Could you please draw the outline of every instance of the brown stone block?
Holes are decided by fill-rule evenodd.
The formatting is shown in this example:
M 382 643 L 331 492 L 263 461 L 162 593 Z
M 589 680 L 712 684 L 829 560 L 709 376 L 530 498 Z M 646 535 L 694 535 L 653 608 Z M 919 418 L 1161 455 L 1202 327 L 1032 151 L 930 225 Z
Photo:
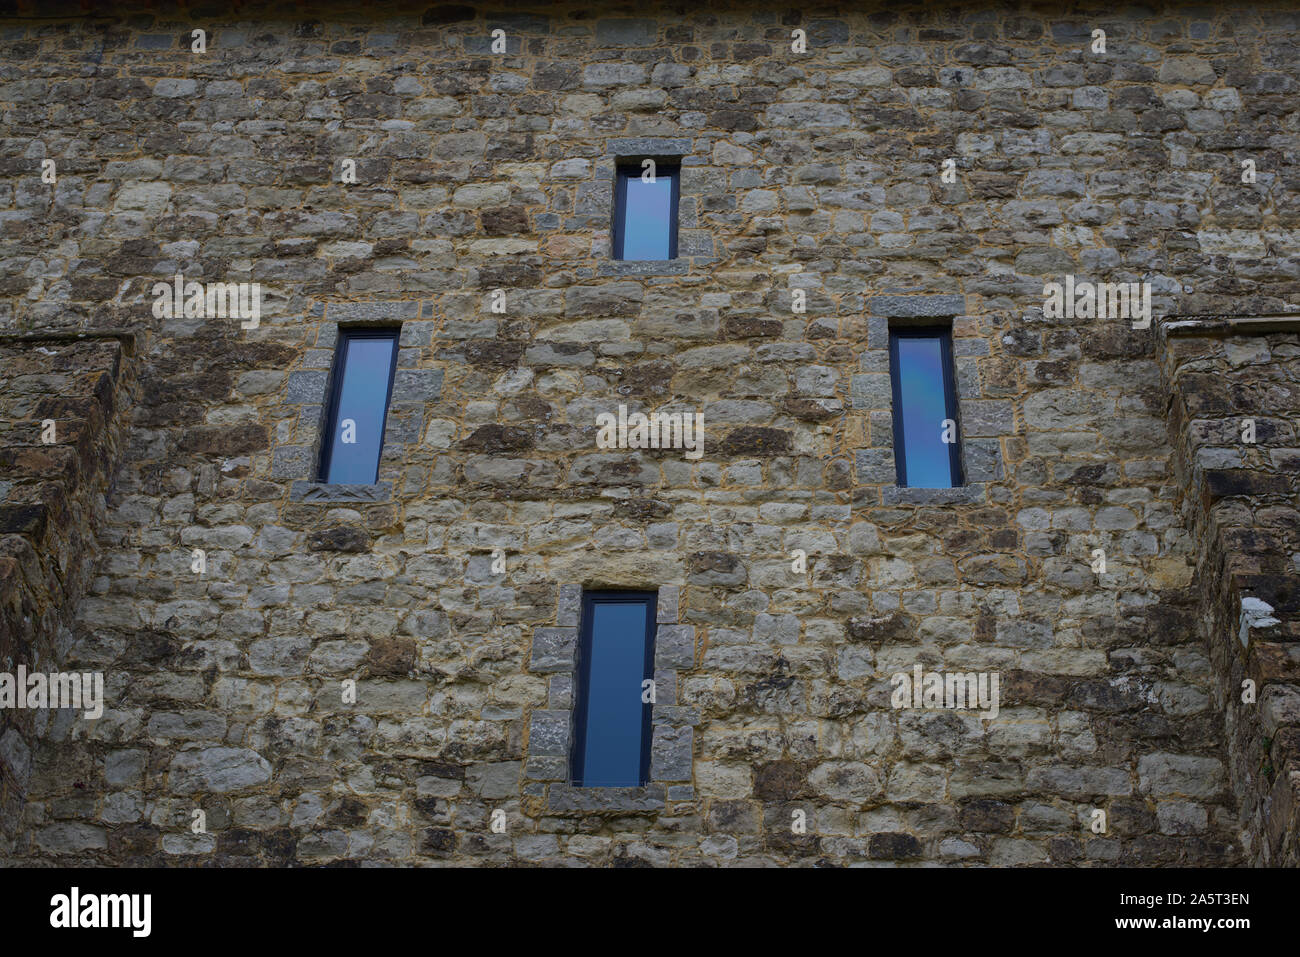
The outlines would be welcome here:
M 233 386 L 233 379 L 226 370 L 211 370 L 206 372 L 161 376 L 147 381 L 143 390 L 143 405 L 157 409 L 159 417 L 167 412 L 166 407 L 175 403 L 205 400 L 215 402 L 223 401 L 229 394 Z
M 266 450 L 269 444 L 265 428 L 258 425 L 247 424 L 232 426 L 202 426 L 186 430 L 179 444 L 182 450 L 202 454 L 233 456 L 248 452 Z
M 1289 484 L 1285 477 L 1279 474 L 1264 473 L 1243 469 L 1220 469 L 1205 471 L 1205 489 L 1203 497 L 1203 506 L 1208 507 L 1220 499 L 1232 496 L 1248 496 L 1283 495 L 1289 492 Z
M 1001 686 L 1001 694 L 1004 706 L 1021 704 L 1048 707 L 1060 706 L 1075 680 L 1067 676 L 1044 674 L 1020 670 L 1002 671 Z
M 44 397 L 38 402 L 32 414 L 32 418 L 38 420 L 52 419 L 59 420 L 87 420 L 92 423 L 97 431 L 104 420 L 100 405 L 91 397 L 54 395 Z M 61 437 L 65 423 L 59 422 L 56 436 Z
M 1230 415 L 1239 409 L 1233 394 L 1232 381 L 1221 375 L 1210 373 L 1197 373 L 1182 376 L 1178 379 L 1177 384 L 1183 404 L 1193 418 L 1211 418 L 1221 415 Z
M 457 842 L 455 833 L 449 828 L 428 828 L 421 835 L 420 852 L 433 857 L 443 858 L 451 856 L 455 849 Z
M 47 507 L 42 504 L 0 504 L 0 534 L 20 534 L 37 541 L 42 538 L 47 525 L 49 514 Z
M 535 438 L 531 429 L 515 426 L 505 426 L 497 424 L 487 424 L 479 427 L 469 436 L 459 443 L 459 447 L 468 450 L 488 453 L 525 451 L 534 448 Z
M 740 339 L 760 337 L 778 337 L 784 332 L 784 323 L 776 319 L 751 316 L 730 316 L 723 323 L 722 330 L 724 339 Z
M 808 768 L 804 764 L 786 759 L 759 765 L 755 771 L 754 795 L 761 800 L 779 802 L 798 800 L 806 795 L 808 788 L 807 776 Z
M 1271 682 L 1300 682 L 1300 644 L 1290 643 L 1281 643 L 1256 640 L 1251 642 L 1247 667 L 1249 676 L 1255 681 L 1258 689 Z
M 225 338 L 213 341 L 204 352 L 224 369 L 241 370 L 252 368 L 273 368 L 285 366 L 299 355 L 298 350 L 286 344 L 267 341 L 244 341 L 234 338 Z
M 370 650 L 366 659 L 372 677 L 389 676 L 406 676 L 414 667 L 416 648 L 414 639 L 401 637 L 389 638 L 376 637 L 371 640 Z
M 970 799 L 961 804 L 958 819 L 963 830 L 985 833 L 1010 833 L 1015 823 L 1015 810 L 1010 804 L 992 799 Z
M 20 581 L 21 569 L 17 560 L 11 557 L 5 556 L 0 558 L 0 596 L 9 594 L 8 589 L 16 587 Z M 0 604 L 7 603 L 0 599 Z
M 793 444 L 790 433 L 782 430 L 762 427 L 745 426 L 732 430 L 719 444 L 720 453 L 726 455 L 781 455 L 791 451 Z
M 868 854 L 874 860 L 900 860 L 920 856 L 922 849 L 920 841 L 912 835 L 900 832 L 885 832 L 871 835 L 868 847 Z
M 1150 331 L 1133 330 L 1128 323 L 1112 323 L 1090 329 L 1080 344 L 1084 355 L 1090 358 L 1136 358 L 1150 354 L 1153 348 Z
M 483 210 L 480 215 L 484 233 L 490 236 L 504 236 L 525 234 L 529 232 L 529 224 L 526 210 L 521 207 L 499 207 L 501 208 Z
M 1241 596 L 1256 596 L 1272 606 L 1274 617 L 1285 620 L 1300 617 L 1300 578 L 1288 573 L 1275 574 L 1265 573 L 1247 573 L 1233 572 L 1230 579 L 1233 604 L 1239 603 Z
M 62 446 L 48 446 L 0 448 L 0 474 L 5 475 L 8 480 L 24 477 L 56 478 L 71 479 L 77 474 L 79 458 L 75 449 Z
M 1230 552 L 1239 552 L 1251 555 L 1265 555 L 1278 554 L 1286 551 L 1286 545 L 1282 535 L 1271 530 L 1255 528 L 1229 528 L 1220 532 L 1221 547 Z
M 810 399 L 795 397 L 787 397 L 783 400 L 782 407 L 783 411 L 801 420 L 815 422 L 826 421 L 834 418 L 841 414 L 833 408 L 828 408 L 820 402 Z
M 130 860 L 138 862 L 160 851 L 161 833 L 157 827 L 145 824 L 132 824 L 112 828 L 108 833 L 108 850 L 111 856 L 119 860 Z
M 459 351 L 470 364 L 500 369 L 510 368 L 517 365 L 526 347 L 526 343 L 495 340 L 477 340 L 466 343 Z

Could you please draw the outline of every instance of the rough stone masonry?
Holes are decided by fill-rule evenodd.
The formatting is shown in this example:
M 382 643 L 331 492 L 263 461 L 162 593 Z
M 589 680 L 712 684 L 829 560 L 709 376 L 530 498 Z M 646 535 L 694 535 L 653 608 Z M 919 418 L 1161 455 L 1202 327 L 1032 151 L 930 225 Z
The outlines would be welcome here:
M 1300 862 L 1300 287 L 1300 12 L 1293 3 L 1168 5 L 1117 13 L 1113 4 L 647 3 L 326 7 L 294 20 L 283 5 L 118 6 L 95 16 L 5 3 L 0 37 L 0 667 L 103 673 L 106 711 L 93 722 L 68 711 L 0 710 L 0 860 L 7 864 L 1110 865 L 1292 864 Z M 643 788 L 581 789 L 569 783 L 577 624 L 584 589 L 658 591 L 652 778 Z M 896 485 L 888 332 L 918 322 L 952 327 L 965 485 L 941 492 Z M 399 325 L 400 347 L 377 484 L 335 487 L 316 481 L 325 402 L 340 328 Z M 681 162 L 679 248 L 671 262 L 620 262 L 610 256 L 614 167 L 649 156 Z M 892 708 L 890 676 L 925 669 L 1000 674 L 1000 713 Z M 597 417 L 618 409 L 703 413 L 706 454 L 596 447 Z M 1153 322 L 1043 315 L 1043 288 L 1062 279 L 1150 285 Z M 173 278 L 260 285 L 261 321 L 154 313 L 151 289 Z

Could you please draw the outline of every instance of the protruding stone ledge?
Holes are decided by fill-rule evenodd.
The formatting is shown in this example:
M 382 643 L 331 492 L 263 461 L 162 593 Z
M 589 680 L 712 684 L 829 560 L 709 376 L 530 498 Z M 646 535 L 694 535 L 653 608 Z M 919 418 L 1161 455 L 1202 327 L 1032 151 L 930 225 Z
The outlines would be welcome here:
M 136 342 L 136 333 L 127 330 L 115 329 L 90 332 L 56 332 L 52 331 L 25 333 L 0 332 L 0 345 L 7 342 L 24 343 L 57 342 L 62 343 L 114 339 L 121 343 L 123 351 L 126 355 L 134 355 Z
M 391 482 L 379 482 L 371 485 L 315 483 L 299 480 L 292 483 L 290 495 L 290 501 L 309 503 L 352 503 L 373 504 L 384 503 L 391 500 L 392 486 Z
M 93 572 L 105 506 L 124 443 L 125 409 L 139 387 L 128 357 L 135 353 L 136 335 L 120 329 L 95 332 L 6 332 L 0 335 L 0 432 L 0 662 L 3 669 L 58 670 L 66 658 L 76 606 L 87 591 Z M 0 708 L 0 852 L 8 854 L 23 824 L 25 803 L 41 766 L 61 737 L 31 710 Z M 46 854 L 104 849 L 104 829 L 87 824 L 62 822 L 31 829 L 31 847 Z
M 893 486 L 887 486 L 882 489 L 882 505 L 927 505 L 984 504 L 986 500 L 986 486 L 980 482 L 955 488 L 916 488 Z
M 636 277 L 684 275 L 688 273 L 690 264 L 687 259 L 679 258 L 674 260 L 652 261 L 612 260 L 601 263 L 598 272 L 601 277 Z
M 1295 348 L 1300 329 L 1300 314 L 1213 315 L 1166 316 L 1158 322 L 1156 338 L 1164 388 L 1170 397 L 1169 429 L 1175 472 L 1185 490 L 1197 566 L 1198 608 L 1209 643 L 1214 679 L 1229 705 L 1225 726 L 1231 785 L 1241 811 L 1246 847 L 1254 864 L 1293 867 L 1300 853 L 1294 837 L 1300 793 L 1289 775 L 1300 753 L 1300 655 L 1293 646 L 1300 632 L 1292 557 L 1296 550 L 1294 469 L 1288 466 L 1293 437 L 1283 424 L 1294 415 Z M 1258 419 L 1258 433 L 1237 442 L 1243 421 Z M 1255 699 L 1239 700 L 1246 677 L 1254 682 Z
M 577 787 L 567 784 L 555 783 L 550 786 L 547 798 L 547 810 L 555 812 L 597 812 L 659 811 L 665 807 L 665 786 L 657 784 L 631 788 Z
M 1157 323 L 1159 330 L 1165 337 L 1176 337 L 1253 335 L 1283 332 L 1300 333 L 1300 315 L 1279 314 L 1262 316 L 1212 315 L 1200 316 L 1169 316 Z

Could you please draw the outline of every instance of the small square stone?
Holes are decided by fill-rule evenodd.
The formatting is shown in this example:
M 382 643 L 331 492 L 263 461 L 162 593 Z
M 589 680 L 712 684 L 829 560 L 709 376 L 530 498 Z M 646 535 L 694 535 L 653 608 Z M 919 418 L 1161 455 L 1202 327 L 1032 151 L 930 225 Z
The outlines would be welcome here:
M 528 747 L 529 757 L 567 757 L 570 735 L 570 722 L 571 712 L 567 710 L 534 710 L 531 716 Z
M 690 669 L 695 667 L 695 626 L 676 624 L 658 624 L 655 637 L 655 667 L 664 668 Z
M 575 664 L 577 644 L 577 627 L 540 627 L 534 628 L 530 669 L 535 672 L 572 671 Z
M 285 402 L 292 404 L 305 404 L 320 405 L 324 402 L 329 376 L 325 370 L 301 370 L 289 374 Z

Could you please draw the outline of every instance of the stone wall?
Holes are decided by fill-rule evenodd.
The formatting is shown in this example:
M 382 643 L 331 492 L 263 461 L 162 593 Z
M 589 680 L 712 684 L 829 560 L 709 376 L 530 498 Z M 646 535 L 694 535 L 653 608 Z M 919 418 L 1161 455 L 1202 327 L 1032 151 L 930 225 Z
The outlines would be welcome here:
M 1296 866 L 1300 859 L 1300 647 L 1300 434 L 1300 341 L 1295 320 L 1233 324 L 1223 320 L 1206 319 L 1169 324 L 1162 363 L 1171 400 L 1170 433 L 1175 446 L 1178 482 L 1186 491 L 1183 510 L 1197 543 L 1199 594 L 1197 617 L 1207 634 L 1216 680 L 1215 701 L 1225 714 L 1231 780 L 1242 808 L 1245 849 L 1252 859 L 1269 866 Z
M 75 636 L 72 629 L 74 608 L 85 593 L 103 549 L 97 538 L 106 510 L 106 494 L 120 451 L 121 406 L 129 399 L 130 380 L 123 363 L 132 346 L 132 337 L 66 336 L 0 336 L 0 670 L 12 676 L 20 666 L 31 672 L 59 671 Z M 0 848 L 8 849 L 16 835 L 33 769 L 50 755 L 51 742 L 66 736 L 74 719 L 72 711 L 0 708 Z
M 1154 313 L 1286 312 L 1297 269 L 1295 10 L 1283 5 L 1166 8 L 1139 17 L 1090 9 L 831 5 L 815 16 L 757 2 L 697 11 L 666 5 L 606 14 L 576 3 L 503 14 L 454 6 L 317 13 L 301 22 L 242 6 L 238 21 L 133 11 L 84 22 L 10 21 L 1 39 L 0 323 L 27 329 L 134 328 L 141 393 L 67 666 L 104 671 L 110 707 L 100 721 L 72 729 L 34 769 L 13 860 L 88 863 L 541 862 L 551 864 L 1216 864 L 1250 860 L 1227 761 L 1221 687 L 1198 620 L 1198 544 L 1167 426 L 1169 395 L 1153 332 L 1120 320 L 1045 317 L 1042 286 L 1063 276 L 1152 283 Z M 574 794 L 555 773 L 567 707 L 562 653 L 572 586 L 677 590 L 659 747 L 662 786 L 638 795 Z M 967 487 L 942 494 L 895 487 L 887 348 L 891 324 L 952 325 Z M 313 484 L 331 357 L 340 325 L 401 324 L 399 367 L 377 486 L 341 488 Z M 681 259 L 654 267 L 609 259 L 613 163 L 646 153 L 682 156 Z M 617 407 L 704 412 L 705 457 L 597 450 L 595 416 Z M 920 663 L 928 670 L 999 672 L 1001 714 L 892 709 L 890 676 Z M 153 317 L 151 286 L 180 272 L 189 280 L 261 282 L 265 308 L 257 329 L 224 319 Z M 1108 31 L 1107 53 L 1091 53 L 1092 29 Z M 794 28 L 807 29 L 807 53 L 790 52 Z M 190 52 L 193 28 L 208 30 L 207 51 Z M 55 159 L 57 184 L 41 183 L 43 158 Z M 356 160 L 357 184 L 339 182 L 345 159 Z M 489 52 L 499 26 L 508 52 Z

